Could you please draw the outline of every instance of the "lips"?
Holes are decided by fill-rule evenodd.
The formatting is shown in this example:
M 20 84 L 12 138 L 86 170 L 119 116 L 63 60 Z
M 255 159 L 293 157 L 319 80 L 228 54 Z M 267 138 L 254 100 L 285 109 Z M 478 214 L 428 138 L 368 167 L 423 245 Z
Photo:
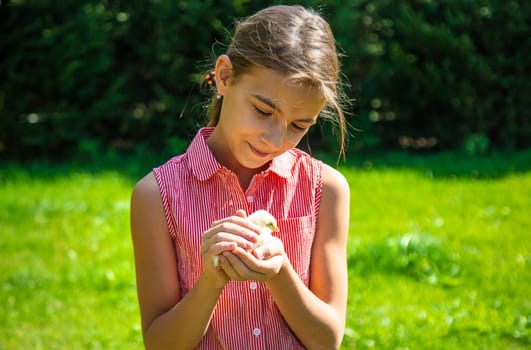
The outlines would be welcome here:
M 249 145 L 249 146 L 253 154 L 260 158 L 266 158 L 271 154 L 269 153 L 262 152 L 255 148 L 250 144 Z

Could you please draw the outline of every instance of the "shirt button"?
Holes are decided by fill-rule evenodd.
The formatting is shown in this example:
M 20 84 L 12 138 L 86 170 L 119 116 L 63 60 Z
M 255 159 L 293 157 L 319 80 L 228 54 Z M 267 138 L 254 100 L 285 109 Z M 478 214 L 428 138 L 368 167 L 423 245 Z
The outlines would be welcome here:
M 257 287 L 257 283 L 255 282 L 251 282 L 249 287 L 250 287 L 251 290 L 255 290 Z
M 250 195 L 248 196 L 247 197 L 247 201 L 249 202 L 253 202 L 254 198 L 254 197 Z
M 256 336 L 260 336 L 261 334 L 261 330 L 258 328 L 254 328 L 253 331 L 253 335 Z

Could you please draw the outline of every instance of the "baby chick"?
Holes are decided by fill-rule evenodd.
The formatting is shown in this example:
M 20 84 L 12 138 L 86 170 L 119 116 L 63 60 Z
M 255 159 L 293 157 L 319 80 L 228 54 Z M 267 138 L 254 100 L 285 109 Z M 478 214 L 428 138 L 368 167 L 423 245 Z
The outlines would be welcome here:
M 254 248 L 259 247 L 266 243 L 268 239 L 272 238 L 272 232 L 280 232 L 275 219 L 268 211 L 264 210 L 258 210 L 253 213 L 246 218 L 257 225 L 260 229 L 259 240 L 254 244 Z M 213 261 L 215 267 L 218 267 L 219 263 L 219 256 L 214 256 Z
M 255 224 L 260 227 L 260 233 L 259 240 L 256 244 L 255 242 L 254 249 L 262 245 L 269 239 L 272 237 L 272 232 L 279 232 L 279 227 L 278 229 L 277 223 L 275 219 L 268 211 L 264 210 L 258 210 L 253 213 L 246 218 Z

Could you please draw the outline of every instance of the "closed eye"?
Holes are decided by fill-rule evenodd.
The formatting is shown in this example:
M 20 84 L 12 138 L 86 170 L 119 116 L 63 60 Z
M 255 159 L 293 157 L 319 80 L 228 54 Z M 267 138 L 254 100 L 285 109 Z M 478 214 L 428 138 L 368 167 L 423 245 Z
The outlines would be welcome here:
M 305 131 L 309 129 L 310 127 L 316 123 L 316 120 L 312 119 L 307 119 L 309 120 L 304 119 L 304 120 L 294 122 L 292 125 L 293 128 L 299 131 Z
M 298 130 L 303 131 L 307 129 L 308 129 L 308 127 L 302 126 L 296 124 L 292 124 L 293 127 Z
M 253 105 L 257 113 L 258 113 L 263 116 L 269 116 L 273 113 L 267 112 L 259 108 L 255 105 Z

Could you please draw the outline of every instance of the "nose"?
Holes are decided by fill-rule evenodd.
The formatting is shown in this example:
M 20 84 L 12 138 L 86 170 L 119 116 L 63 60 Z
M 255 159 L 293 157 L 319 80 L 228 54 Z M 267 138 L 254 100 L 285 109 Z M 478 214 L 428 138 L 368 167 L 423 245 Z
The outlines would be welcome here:
M 286 126 L 280 122 L 272 123 L 262 135 L 263 142 L 273 149 L 279 149 L 284 146 L 286 138 Z

